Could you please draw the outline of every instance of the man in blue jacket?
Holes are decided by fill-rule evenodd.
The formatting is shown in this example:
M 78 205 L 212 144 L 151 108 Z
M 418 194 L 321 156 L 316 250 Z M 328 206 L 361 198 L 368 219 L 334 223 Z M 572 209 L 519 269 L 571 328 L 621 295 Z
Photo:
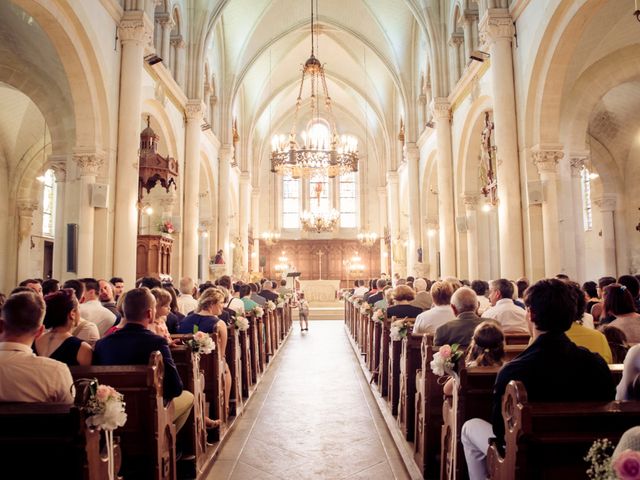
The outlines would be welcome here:
M 94 350 L 93 361 L 94 365 L 147 365 L 152 352 L 159 351 L 163 357 L 164 371 L 163 391 L 165 402 L 174 401 L 174 422 L 176 426 L 176 432 L 180 430 L 186 422 L 193 404 L 193 393 L 183 390 L 183 386 L 173 359 L 166 339 L 154 333 L 148 329 L 149 324 L 153 322 L 155 317 L 155 298 L 145 286 L 127 291 L 123 306 L 125 320 L 125 325 L 120 329 L 97 342 Z

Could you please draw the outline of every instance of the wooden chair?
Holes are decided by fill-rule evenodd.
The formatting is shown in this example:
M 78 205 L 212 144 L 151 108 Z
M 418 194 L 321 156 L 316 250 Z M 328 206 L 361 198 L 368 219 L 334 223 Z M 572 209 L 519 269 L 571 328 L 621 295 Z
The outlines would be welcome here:
M 123 455 L 122 471 L 126 480 L 130 478 L 146 478 L 156 480 L 176 480 L 176 451 L 175 447 L 176 435 L 173 419 L 174 415 L 173 403 L 164 404 L 163 391 L 164 366 L 160 352 L 153 352 L 147 365 L 105 366 L 78 366 L 70 368 L 74 380 L 85 378 L 95 378 L 102 384 L 110 385 L 123 394 L 126 405 L 127 421 L 125 425 L 118 429 Z
M 640 402 L 585 402 L 533 403 L 528 401 L 526 390 L 522 382 L 510 381 L 502 400 L 502 410 L 505 426 L 505 447 L 503 452 L 501 447 L 493 441 L 490 446 L 487 459 L 487 464 L 491 480 L 557 478 L 585 478 L 586 465 L 584 457 L 594 441 L 600 438 L 607 438 L 615 444 L 626 430 L 640 423 Z
M 1 403 L 0 408 L 0 465 L 7 478 L 45 478 L 89 480 L 108 480 L 107 459 L 100 454 L 100 431 L 89 429 L 86 424 L 86 416 L 79 408 L 71 405 L 46 403 Z M 115 472 L 120 471 L 121 459 L 120 445 L 116 443 L 114 452 Z M 115 433 L 116 439 L 119 434 L 119 428 Z

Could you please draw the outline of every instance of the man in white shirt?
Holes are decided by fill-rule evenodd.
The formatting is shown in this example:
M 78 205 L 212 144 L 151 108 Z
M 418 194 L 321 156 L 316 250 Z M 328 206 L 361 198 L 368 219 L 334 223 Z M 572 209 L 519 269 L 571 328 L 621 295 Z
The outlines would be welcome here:
M 358 297 L 363 297 L 365 293 L 366 293 L 370 290 L 365 286 L 365 284 L 364 280 L 356 280 L 356 289 L 355 287 L 353 296 Z
M 427 334 L 434 335 L 438 327 L 456 318 L 450 304 L 451 298 L 454 292 L 452 284 L 445 281 L 438 281 L 433 284 L 430 291 L 434 306 L 429 310 L 423 312 L 416 317 L 413 333 L 418 334 Z
M 34 293 L 22 292 L 9 297 L 4 304 L 0 321 L 0 402 L 42 402 L 73 403 L 72 388 L 73 381 L 68 367 L 61 362 L 45 357 L 36 357 L 31 348 L 34 341 L 44 330 L 43 322 L 45 311 L 45 304 L 41 296 Z
M 81 317 L 95 324 L 98 328 L 101 337 L 116 322 L 116 317 L 113 313 L 103 306 L 99 299 L 99 284 L 97 280 L 92 278 L 87 278 L 82 280 L 85 287 L 84 298 L 84 302 L 79 305 Z
M 529 333 L 528 324 L 526 318 L 526 311 L 516 305 L 513 300 L 514 288 L 512 283 L 506 279 L 499 279 L 491 281 L 489 291 L 489 297 L 492 307 L 485 311 L 482 315 L 482 317 L 496 320 L 502 327 L 504 333 Z
M 194 287 L 194 280 L 189 277 L 185 277 L 180 280 L 179 287 L 180 295 L 177 299 L 178 310 L 184 315 L 196 310 L 198 303 L 193 297 Z

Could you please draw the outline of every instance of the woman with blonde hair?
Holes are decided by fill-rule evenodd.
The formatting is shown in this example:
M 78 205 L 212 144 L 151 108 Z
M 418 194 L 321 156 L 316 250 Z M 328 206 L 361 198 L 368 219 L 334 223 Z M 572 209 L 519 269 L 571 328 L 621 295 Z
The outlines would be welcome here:
M 223 359 L 224 357 L 228 335 L 227 326 L 224 321 L 221 321 L 218 317 L 223 311 L 225 296 L 219 289 L 211 287 L 203 291 L 198 300 L 198 304 L 196 310 L 183 319 L 178 328 L 179 333 L 193 333 L 196 326 L 198 331 L 217 334 L 217 341 L 216 348 Z M 229 405 L 230 394 L 231 390 L 231 374 L 225 358 L 225 405 Z
M 171 296 L 169 292 L 163 288 L 157 287 L 150 290 L 156 301 L 156 305 L 155 318 L 153 322 L 149 324 L 149 330 L 167 339 L 169 343 L 172 343 L 171 335 L 166 324 L 166 320 L 167 316 L 170 312 Z

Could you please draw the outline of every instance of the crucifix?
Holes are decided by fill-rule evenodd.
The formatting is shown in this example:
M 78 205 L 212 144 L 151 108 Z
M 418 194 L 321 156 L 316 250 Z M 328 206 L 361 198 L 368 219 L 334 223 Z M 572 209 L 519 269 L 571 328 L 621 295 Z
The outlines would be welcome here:
M 324 253 L 322 250 L 318 250 L 316 253 L 316 254 L 318 257 L 319 276 L 320 281 L 321 280 L 322 274 L 322 265 L 321 260 Z

